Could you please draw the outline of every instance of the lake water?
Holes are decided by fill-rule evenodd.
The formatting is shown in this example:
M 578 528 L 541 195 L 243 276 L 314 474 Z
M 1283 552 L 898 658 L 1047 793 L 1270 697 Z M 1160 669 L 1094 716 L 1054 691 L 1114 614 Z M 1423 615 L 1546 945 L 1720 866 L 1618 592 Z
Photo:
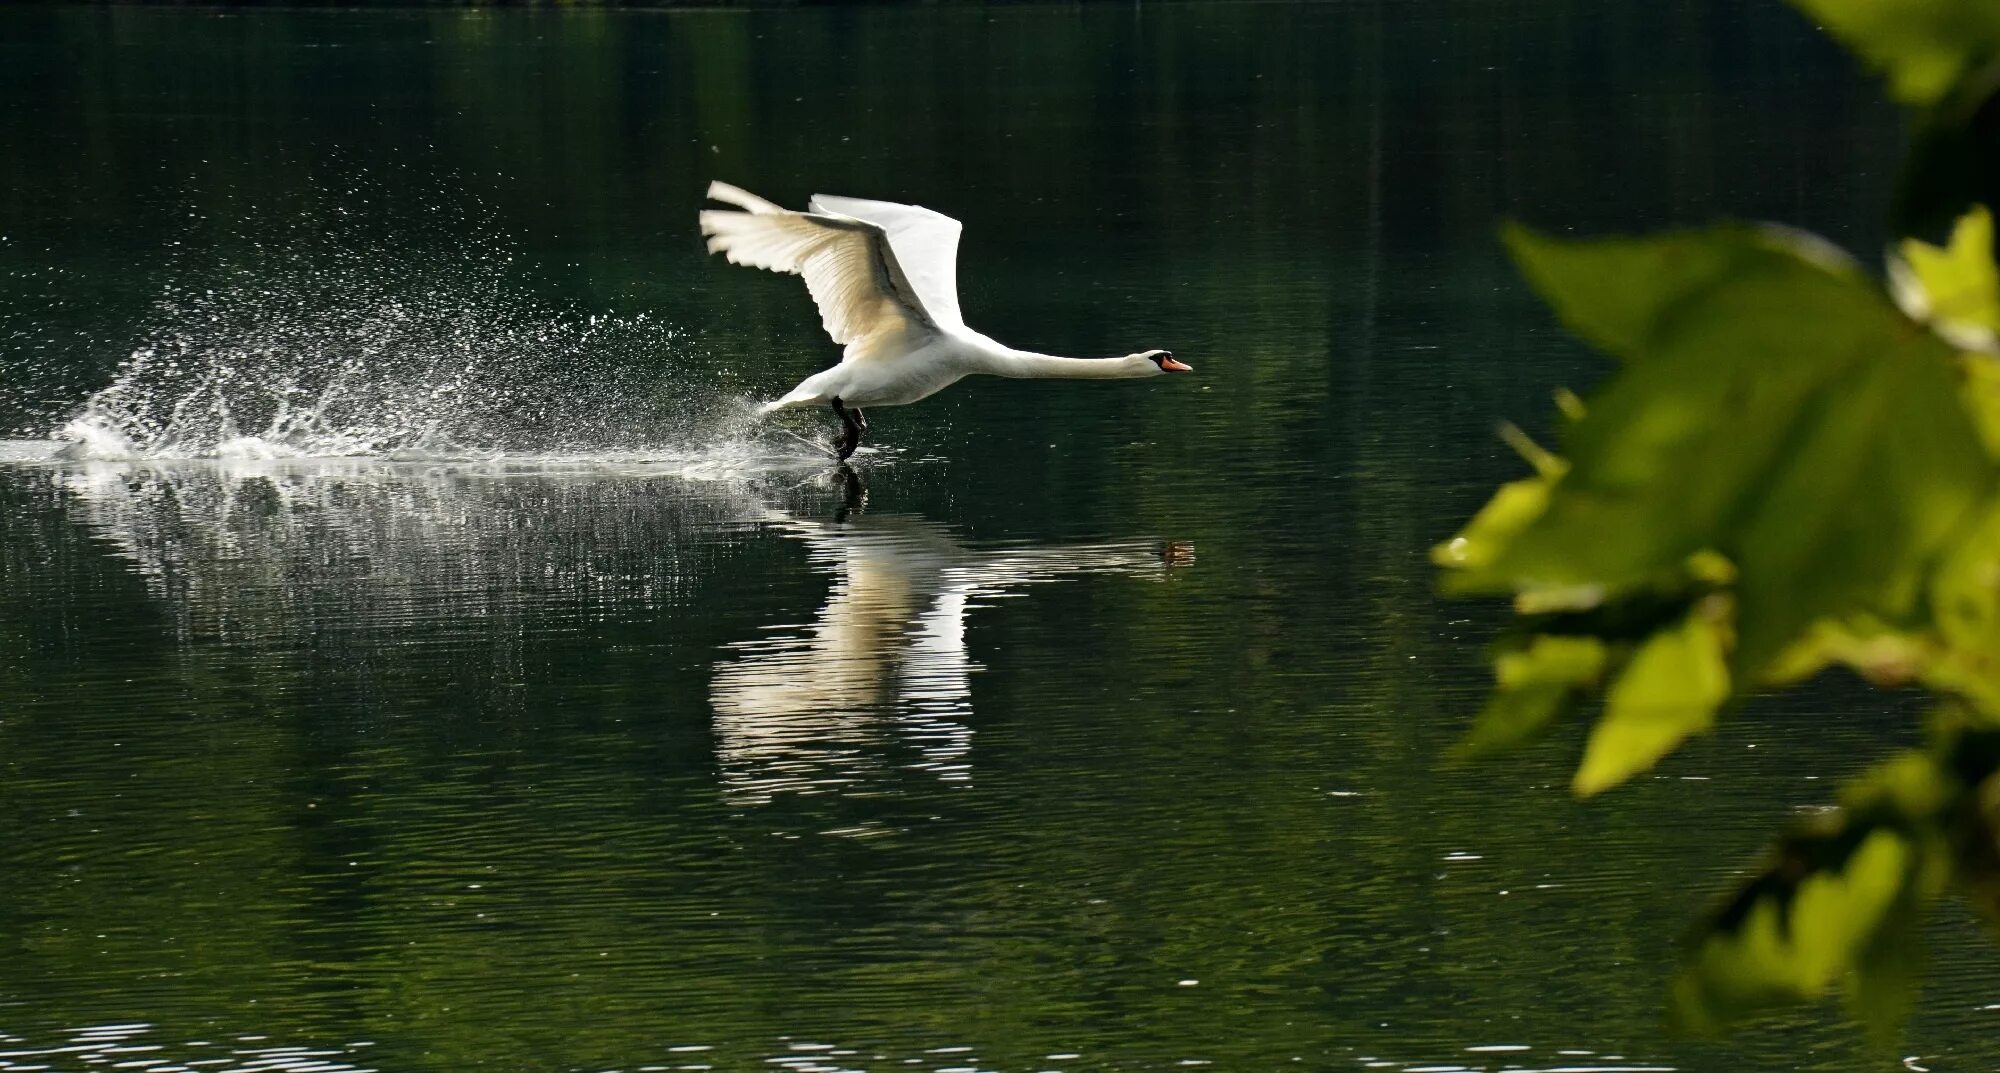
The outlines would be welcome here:
M 597 13 L 0 9 L 0 811 L 0 1070 L 1170 1070 L 1692 1070 L 2000 1067 L 2000 992 L 1989 947 L 1955 906 L 1937 922 L 1931 979 L 1901 1051 L 1872 1053 L 1829 1005 L 1715 1043 L 1668 1038 L 1659 1015 L 1677 935 L 1777 827 L 1910 731 L 1910 709 L 1839 681 L 1751 709 L 1633 785 L 1583 807 L 1562 792 L 1579 736 L 1466 770 L 1440 763 L 1480 697 L 1496 608 L 1438 601 L 1424 553 L 1521 466 L 1493 434 L 1503 416 L 1544 430 L 1552 387 L 1588 387 L 1604 366 L 1557 331 L 1495 246 L 1499 218 L 1595 233 L 1747 215 L 1811 226 L 1872 257 L 1899 142 L 1896 116 L 1844 58 L 1780 4 L 1356 3 Z M 756 426 L 745 412 L 834 358 L 800 283 L 705 257 L 693 218 L 711 177 L 799 206 L 814 191 L 920 202 L 963 219 L 962 300 L 970 323 L 1021 347 L 1089 356 L 1170 347 L 1198 373 L 1134 384 L 969 381 L 917 407 L 879 410 L 853 483 L 798 441 L 834 431 L 825 413 Z

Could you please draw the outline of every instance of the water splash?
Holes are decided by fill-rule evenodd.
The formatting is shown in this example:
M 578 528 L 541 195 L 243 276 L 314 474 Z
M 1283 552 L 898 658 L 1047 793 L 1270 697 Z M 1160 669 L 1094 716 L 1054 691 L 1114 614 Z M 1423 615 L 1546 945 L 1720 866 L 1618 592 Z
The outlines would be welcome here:
M 636 444 L 668 422 L 650 402 L 642 370 L 673 347 L 674 334 L 642 314 L 630 318 L 582 317 L 525 308 L 487 279 L 389 294 L 381 282 L 313 274 L 304 285 L 266 278 L 198 292 L 171 291 L 158 302 L 153 339 L 130 353 L 113 380 L 55 432 L 70 458 L 265 458 L 385 455 L 452 457 L 528 448 L 557 452 L 586 452 Z
M 516 255 L 474 205 L 436 210 L 415 229 L 370 218 L 368 200 L 380 192 L 360 189 L 290 219 L 251 218 L 228 240 L 177 243 L 176 263 L 133 347 L 112 378 L 51 433 L 67 459 L 489 458 L 507 454 L 573 458 L 723 443 L 742 448 L 765 437 L 748 402 L 690 386 L 710 379 L 688 376 L 687 365 L 700 359 L 681 334 L 648 314 L 611 315 L 537 301 L 514 279 Z

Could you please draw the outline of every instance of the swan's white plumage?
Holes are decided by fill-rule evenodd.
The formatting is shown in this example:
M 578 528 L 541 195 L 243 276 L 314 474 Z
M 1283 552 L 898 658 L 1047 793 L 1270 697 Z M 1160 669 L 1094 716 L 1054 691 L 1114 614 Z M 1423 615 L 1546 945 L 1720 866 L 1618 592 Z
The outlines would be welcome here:
M 937 325 L 964 328 L 956 278 L 956 263 L 962 223 L 928 208 L 898 203 L 816 194 L 809 203 L 812 212 L 842 215 L 875 224 L 883 230 L 906 277 Z
M 1072 379 L 1129 379 L 1190 370 L 1162 349 L 1106 359 L 1062 358 L 1013 349 L 967 327 L 961 317 L 956 288 L 956 252 L 962 225 L 949 217 L 918 206 L 825 195 L 814 196 L 806 213 L 789 210 L 728 184 L 712 182 L 707 196 L 742 210 L 703 210 L 698 217 L 709 248 L 734 263 L 801 275 L 819 309 L 825 331 L 846 349 L 842 363 L 809 377 L 764 410 L 842 403 L 852 409 L 917 402 L 968 375 Z M 843 452 L 851 451 L 859 439 L 858 419 L 849 429 Z
M 747 211 L 705 210 L 698 215 L 709 251 L 723 253 L 730 262 L 803 276 L 821 314 L 823 327 L 835 342 L 846 345 L 845 361 L 855 361 L 877 354 L 911 348 L 937 326 L 900 267 L 893 247 L 881 225 L 840 214 L 791 212 L 725 183 L 711 183 L 709 197 L 740 206 Z

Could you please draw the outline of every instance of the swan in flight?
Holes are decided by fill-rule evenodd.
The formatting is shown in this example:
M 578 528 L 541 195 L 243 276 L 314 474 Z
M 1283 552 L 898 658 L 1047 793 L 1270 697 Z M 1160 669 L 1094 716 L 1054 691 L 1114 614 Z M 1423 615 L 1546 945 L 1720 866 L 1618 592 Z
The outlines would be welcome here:
M 802 276 L 821 314 L 824 329 L 846 351 L 840 364 L 809 377 L 762 411 L 830 405 L 844 426 L 835 450 L 842 461 L 853 454 L 868 426 L 862 408 L 918 402 L 970 374 L 986 374 L 1017 378 L 1124 379 L 1193 371 L 1166 350 L 1149 350 L 1117 358 L 1085 359 L 1058 357 L 1012 349 L 964 325 L 955 282 L 960 222 L 919 206 L 815 194 L 806 213 L 789 210 L 726 183 L 711 182 L 707 196 L 737 209 L 700 211 L 699 222 L 709 250 L 735 263 Z

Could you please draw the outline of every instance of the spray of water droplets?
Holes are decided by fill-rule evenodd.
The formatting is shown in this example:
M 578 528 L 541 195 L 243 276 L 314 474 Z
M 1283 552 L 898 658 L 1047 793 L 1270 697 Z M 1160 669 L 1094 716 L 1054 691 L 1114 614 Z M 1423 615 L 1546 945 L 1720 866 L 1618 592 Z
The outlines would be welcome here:
M 133 348 L 112 379 L 53 432 L 71 458 L 492 457 L 500 454 L 563 457 L 673 453 L 698 445 L 745 445 L 754 432 L 750 404 L 688 387 L 673 367 L 694 357 L 677 332 L 648 314 L 606 315 L 536 302 L 511 277 L 514 253 L 472 209 L 429 213 L 420 226 L 391 228 L 339 199 L 295 220 L 254 222 L 256 239 L 184 244 L 201 252 L 181 254 Z

